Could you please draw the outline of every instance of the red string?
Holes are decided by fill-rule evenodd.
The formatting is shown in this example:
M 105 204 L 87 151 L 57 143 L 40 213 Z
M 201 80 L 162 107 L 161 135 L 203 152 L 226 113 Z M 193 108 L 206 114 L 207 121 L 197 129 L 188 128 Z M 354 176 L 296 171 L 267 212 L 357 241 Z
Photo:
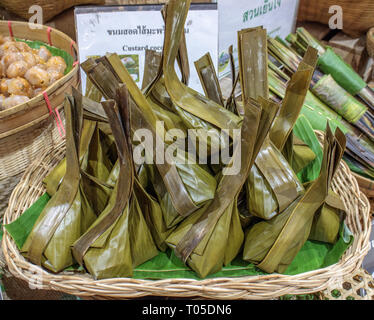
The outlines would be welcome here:
M 73 46 L 75 45 L 75 41 L 73 40 L 72 39 L 70 46 L 71 54 L 73 57 L 74 53 Z
M 13 38 L 14 37 L 12 27 L 12 22 L 10 21 L 8 21 L 8 26 L 10 37 Z
M 48 27 L 47 30 L 47 34 L 49 45 L 52 46 L 51 35 L 52 28 L 50 27 Z
M 70 46 L 71 55 L 74 56 L 75 56 L 75 53 L 73 45 L 74 46 L 76 44 L 74 40 L 72 40 Z M 75 62 L 74 60 L 73 67 L 74 67 L 78 64 L 79 64 L 78 58 Z
M 46 104 L 48 108 L 50 116 L 52 114 L 53 114 L 55 119 L 56 124 L 59 132 L 60 136 L 63 137 L 63 135 L 61 131 L 62 129 L 64 132 L 65 135 L 65 130 L 63 127 L 63 125 L 59 114 L 57 112 L 57 116 L 56 114 L 53 110 L 51 106 L 51 104 L 47 93 L 44 90 L 43 94 Z
M 64 126 L 62 122 L 58 108 L 55 108 L 55 112 L 57 116 L 60 123 L 61 128 L 65 137 L 66 133 Z

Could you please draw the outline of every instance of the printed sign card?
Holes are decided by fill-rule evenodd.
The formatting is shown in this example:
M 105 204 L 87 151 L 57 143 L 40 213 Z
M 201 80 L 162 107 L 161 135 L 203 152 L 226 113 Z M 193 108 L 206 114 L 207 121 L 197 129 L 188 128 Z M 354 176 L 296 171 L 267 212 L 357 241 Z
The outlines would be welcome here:
M 162 51 L 164 36 L 164 22 L 160 11 L 163 5 L 144 5 L 142 6 L 115 6 L 81 7 L 75 9 L 77 35 L 77 40 L 79 48 L 79 56 L 81 63 L 90 57 L 102 56 L 109 52 L 119 54 L 124 64 L 140 88 L 143 77 L 145 54 L 146 49 Z M 190 69 L 190 75 L 189 86 L 198 91 L 203 92 L 197 73 L 194 67 L 194 62 L 209 51 L 211 53 L 213 62 L 217 69 L 218 55 L 218 12 L 216 3 L 209 4 L 192 4 L 187 19 L 185 29 Z M 83 71 L 81 72 L 83 91 L 85 90 L 86 77 Z
M 220 78 L 224 77 L 230 73 L 228 49 L 231 44 L 234 48 L 234 57 L 236 61 L 236 66 L 238 65 L 237 46 L 237 30 L 259 26 L 263 26 L 271 37 L 279 36 L 284 38 L 293 31 L 295 26 L 298 7 L 298 0 L 234 0 L 218 0 L 219 22 L 219 72 Z

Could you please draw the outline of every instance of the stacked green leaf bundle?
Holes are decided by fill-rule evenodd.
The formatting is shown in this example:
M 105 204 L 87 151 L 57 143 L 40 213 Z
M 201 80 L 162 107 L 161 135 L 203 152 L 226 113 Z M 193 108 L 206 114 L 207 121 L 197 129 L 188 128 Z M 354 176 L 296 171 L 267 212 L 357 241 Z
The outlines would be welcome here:
M 286 85 L 289 80 L 288 74 L 294 73 L 302 58 L 293 49 L 305 55 L 305 47 L 306 43 L 316 48 L 319 54 L 318 65 L 320 69 L 315 71 L 310 89 L 312 89 L 307 94 L 301 113 L 305 115 L 311 123 L 314 129 L 319 130 L 325 130 L 327 121 L 329 121 L 333 131 L 337 126 L 346 134 L 347 140 L 347 149 L 344 158 L 352 170 L 367 177 L 374 177 L 373 173 L 374 147 L 373 133 L 374 117 L 368 102 L 369 109 L 365 104 L 364 100 L 361 101 L 350 94 L 351 90 L 345 89 L 347 85 L 343 86 L 344 82 L 338 81 L 338 75 L 332 70 L 321 67 L 321 56 L 326 50 L 321 44 L 304 30 L 301 28 L 297 30 L 297 35 L 291 35 L 286 38 L 292 43 L 292 48 L 288 47 L 286 43 L 280 39 L 268 39 L 269 45 L 269 54 L 273 62 L 269 62 L 269 86 L 275 100 L 282 99 L 285 95 Z M 342 60 L 339 64 L 344 70 L 348 68 Z M 350 74 L 355 73 L 352 69 L 344 71 Z M 320 70 L 332 73 L 324 75 Z M 356 79 L 359 75 L 355 75 L 352 79 Z M 282 65 L 285 67 L 282 72 Z
M 45 178 L 44 183 L 51 198 L 31 231 L 21 251 L 32 261 L 57 273 L 77 263 L 96 279 L 133 276 L 135 268 L 152 259 L 162 251 L 173 250 L 172 259 L 179 259 L 202 278 L 218 272 L 238 257 L 255 264 L 265 272 L 284 272 L 308 239 L 329 243 L 339 242 L 344 216 L 344 207 L 330 186 L 345 148 L 346 139 L 338 124 L 334 136 L 327 124 L 323 153 L 309 122 L 301 115 L 306 105 L 314 103 L 323 110 L 324 104 L 315 102 L 308 90 L 317 62 L 317 50 L 309 47 L 290 78 L 268 61 L 266 30 L 261 27 L 238 31 L 240 73 L 236 75 L 233 67 L 232 95 L 225 101 L 209 53 L 195 63 L 205 94 L 200 94 L 187 86 L 189 74 L 184 35 L 184 27 L 191 0 L 170 0 L 163 10 L 165 22 L 165 39 L 162 55 L 148 50 L 142 92 L 137 86 L 117 55 L 113 54 L 85 61 L 82 66 L 89 80 L 88 96 L 84 97 L 75 91 L 65 102 L 67 121 L 67 157 Z M 270 99 L 271 89 L 283 99 L 281 104 Z M 234 91 L 239 82 L 242 89 L 241 99 L 235 96 Z M 175 60 L 181 70 L 182 80 L 176 75 Z M 218 157 L 226 152 L 231 154 L 227 162 Z M 144 138 L 140 132 L 150 132 L 150 139 Z M 186 141 L 191 139 L 195 141 L 193 149 Z M 204 147 L 210 156 L 203 158 Z

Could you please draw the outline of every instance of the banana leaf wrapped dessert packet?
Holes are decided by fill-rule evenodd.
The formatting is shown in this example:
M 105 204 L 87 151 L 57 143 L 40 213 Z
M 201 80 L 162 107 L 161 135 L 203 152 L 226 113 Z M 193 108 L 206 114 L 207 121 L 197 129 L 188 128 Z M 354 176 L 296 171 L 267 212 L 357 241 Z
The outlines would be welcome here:
M 317 59 L 317 53 L 309 50 L 298 70 L 292 78 L 287 88 L 286 95 L 272 128 L 262 147 L 250 172 L 246 185 L 248 209 L 251 215 L 268 220 L 272 218 L 284 210 L 299 196 L 304 193 L 304 188 L 289 164 L 280 151 L 284 149 L 286 142 L 290 136 L 293 127 L 303 103 Z M 238 32 L 240 73 L 243 100 L 260 97 L 268 98 L 268 83 L 267 40 L 266 31 L 261 27 L 242 30 Z M 261 57 L 258 61 L 256 57 Z
M 170 98 L 171 107 L 183 120 L 187 128 L 192 129 L 204 129 L 197 132 L 197 139 L 214 150 L 215 153 L 225 141 L 218 132 L 218 129 L 230 129 L 230 134 L 232 134 L 231 129 L 239 129 L 242 119 L 215 102 L 209 99 L 188 87 L 178 79 L 177 75 L 174 68 L 174 63 L 177 57 L 179 45 L 181 41 L 184 30 L 184 26 L 191 0 L 176 1 L 168 1 L 165 12 L 165 34 L 162 64 L 162 69 L 163 79 L 161 79 L 161 73 L 147 89 L 146 94 L 153 92 L 157 85 L 161 86 Z M 210 136 L 210 140 L 204 135 L 209 130 Z
M 208 193 L 206 189 L 202 190 L 198 189 L 199 180 L 195 178 L 203 175 L 205 178 L 206 174 L 200 166 L 196 165 L 190 166 L 191 178 L 185 181 L 182 180 L 183 175 L 179 173 L 179 170 L 172 159 L 166 159 L 168 156 L 168 152 L 164 152 L 166 146 L 162 138 L 166 136 L 162 127 L 158 132 L 157 123 L 158 119 L 144 96 L 140 91 L 127 71 L 123 66 L 118 56 L 114 54 L 108 55 L 97 64 L 95 61 L 89 60 L 82 64 L 88 75 L 104 94 L 108 98 L 116 96 L 112 86 L 116 87 L 121 82 L 125 83 L 128 87 L 132 102 L 137 106 L 133 113 L 131 126 L 134 133 L 137 129 L 147 129 L 152 131 L 153 141 L 143 141 L 142 144 L 147 149 L 154 150 L 155 164 L 169 195 L 174 208 L 183 217 L 187 216 L 199 208 L 193 200 L 193 194 L 187 190 L 187 185 L 195 180 L 194 193 L 198 195 L 197 200 L 206 199 L 207 195 L 214 193 L 216 187 L 216 183 L 209 185 Z M 157 161 L 159 154 L 161 159 L 165 159 L 164 164 Z M 102 77 L 105 77 L 105 82 Z
M 66 158 L 64 158 L 57 166 L 53 168 L 49 174 L 44 178 L 43 183 L 45 187 L 47 192 L 50 196 L 54 195 L 59 187 L 66 172 Z M 96 127 L 96 123 L 88 120 L 84 120 L 83 125 L 82 132 L 80 140 L 79 159 L 80 166 L 86 157 L 86 155 L 91 139 Z
M 273 116 L 264 116 L 261 104 L 251 101 L 244 105 L 245 112 L 241 134 L 241 148 L 235 146 L 232 163 L 240 159 L 240 170 L 235 175 L 226 175 L 224 169 L 217 189 L 215 197 L 212 201 L 180 223 L 176 229 L 167 239 L 168 244 L 182 260 L 186 263 L 202 278 L 221 269 L 224 264 L 228 264 L 239 253 L 244 237 L 240 222 L 239 213 L 237 207 L 237 198 L 246 179 L 250 168 L 253 164 L 256 155 L 263 141 L 264 133 L 268 131 L 277 111 L 274 105 L 264 105 L 268 108 L 267 113 Z
M 157 200 L 148 190 L 152 184 L 151 183 L 147 166 L 157 173 L 158 172 L 152 168 L 154 167 L 144 164 L 139 167 L 137 172 L 138 180 L 134 186 L 139 202 L 140 207 L 155 243 L 160 251 L 164 251 L 168 248 L 164 241 L 173 229 L 171 228 L 167 228 L 164 219 L 161 207 Z M 112 171 L 105 184 L 101 183 L 103 187 L 110 187 L 112 191 L 116 184 L 118 178 L 120 166 L 119 165 L 119 161 L 117 161 L 112 170 Z M 91 103 L 84 105 L 85 109 L 92 114 L 101 114 L 102 119 L 108 123 L 108 119 L 100 103 L 98 106 Z M 140 111 L 132 101 L 130 101 L 130 117 L 139 117 Z
M 292 203 L 285 211 L 268 221 L 259 222 L 249 229 L 246 235 L 243 253 L 243 259 L 257 265 L 257 267 L 266 272 L 271 273 L 275 271 L 279 273 L 283 273 L 309 237 L 314 217 L 318 209 L 322 206 L 326 199 L 333 178 L 345 149 L 345 136 L 338 128 L 334 136 L 331 131 L 329 126 L 327 126 L 325 139 L 322 165 L 319 177 L 309 185 L 305 194 Z
M 264 143 L 256 159 L 255 165 L 251 169 L 247 182 L 247 193 L 248 209 L 251 214 L 262 219 L 269 220 L 283 211 L 298 197 L 304 193 L 304 188 L 291 167 L 282 154 L 272 143 L 268 138 Z
M 102 103 L 109 120 L 116 143 L 119 159 L 119 171 L 117 180 L 107 206 L 95 223 L 73 244 L 72 251 L 74 256 L 80 265 L 85 267 L 96 279 L 115 277 L 127 277 L 132 275 L 133 268 L 155 256 L 158 252 L 144 218 L 134 186 L 140 188 L 140 183 L 135 175 L 135 170 L 128 138 L 130 128 L 125 126 L 129 117 L 129 107 L 127 89 L 122 86 L 119 90 L 118 101 L 119 109 L 113 100 Z
M 66 168 L 68 168 L 59 188 L 48 203 L 37 220 L 31 232 L 21 250 L 22 254 L 35 264 L 40 265 L 54 272 L 59 272 L 73 264 L 74 260 L 71 253 L 71 246 L 88 228 L 97 218 L 89 204 L 86 196 L 82 189 L 79 162 L 79 142 L 83 118 L 83 113 L 82 104 L 78 96 L 66 98 L 64 106 L 66 118 Z
M 342 201 L 339 196 L 330 189 L 327 197 L 324 204 L 316 214 L 314 218 L 313 223 L 309 237 L 309 240 L 313 240 L 328 243 L 334 244 L 337 240 L 341 223 L 345 218 L 346 214 L 346 210 L 344 205 Z
M 95 114 L 95 118 L 91 121 L 84 110 L 84 117 L 82 131 L 80 139 L 79 162 L 81 166 L 83 162 L 87 157 L 88 148 L 93 135 L 96 129 L 97 124 L 96 121 L 99 115 Z M 64 158 L 56 167 L 52 169 L 50 173 L 44 178 L 43 183 L 46 189 L 47 193 L 52 197 L 56 192 L 61 183 L 66 171 L 66 158 Z M 102 95 L 96 88 L 88 79 L 87 82 L 86 96 L 81 98 L 83 106 L 88 103 L 91 107 L 96 102 L 101 100 Z M 75 96 L 80 95 L 81 97 L 81 93 L 74 88 L 72 88 Z

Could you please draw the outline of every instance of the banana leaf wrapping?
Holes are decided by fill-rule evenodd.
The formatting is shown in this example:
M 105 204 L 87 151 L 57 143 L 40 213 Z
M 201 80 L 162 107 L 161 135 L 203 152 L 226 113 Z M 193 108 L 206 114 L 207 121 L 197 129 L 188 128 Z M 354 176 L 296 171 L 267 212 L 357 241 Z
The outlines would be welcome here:
M 255 165 L 251 169 L 247 182 L 247 195 L 248 209 L 251 214 L 260 218 L 268 220 L 272 218 L 284 210 L 298 197 L 304 193 L 304 188 L 291 167 L 280 151 L 269 141 L 265 141 L 256 159 Z
M 300 172 L 303 168 L 307 167 L 312 161 L 316 159 L 316 155 L 313 151 L 306 143 L 299 139 L 295 138 L 294 139 L 293 149 L 292 162 L 292 167 L 295 173 L 296 173 Z
M 128 138 L 130 128 L 126 127 L 130 112 L 127 91 L 124 87 L 120 87 L 118 95 L 119 109 L 113 100 L 104 102 L 103 106 L 108 117 L 110 123 L 117 148 L 119 168 L 118 177 L 107 206 L 92 226 L 73 244 L 72 251 L 76 260 L 90 272 L 96 279 L 131 276 L 133 268 L 159 254 L 153 241 L 151 233 L 147 225 L 139 203 L 138 197 L 143 195 L 140 183 L 135 175 L 133 162 Z
M 237 197 L 246 179 L 249 170 L 253 163 L 256 151 L 264 140 L 258 139 L 264 128 L 271 128 L 266 121 L 273 121 L 273 119 L 267 119 L 261 116 L 261 105 L 256 103 L 245 105 L 245 114 L 241 131 L 241 147 L 235 146 L 232 163 L 236 163 L 239 158 L 241 164 L 239 173 L 234 175 L 223 175 L 219 183 L 214 199 L 180 223 L 176 229 L 167 239 L 168 245 L 175 250 L 176 255 L 191 267 L 200 277 L 204 277 L 221 269 L 223 264 L 228 264 L 238 254 L 242 244 L 244 236 L 241 226 L 237 206 Z
M 144 164 L 139 167 L 138 174 L 138 182 L 135 187 L 139 201 L 140 207 L 155 243 L 160 251 L 165 251 L 167 247 L 165 240 L 172 230 L 172 228 L 168 228 L 165 222 L 160 204 L 154 196 L 147 191 L 150 187 L 151 183 L 151 175 L 147 168 L 152 169 L 153 174 L 158 174 L 158 170 L 154 170 L 152 166 L 148 166 Z M 117 161 L 113 168 L 111 173 L 104 185 L 109 186 L 113 189 L 116 183 L 119 173 L 119 162 Z M 86 110 L 91 113 L 102 114 L 102 118 L 106 121 L 108 121 L 107 117 L 101 105 L 95 105 L 91 103 L 85 105 Z M 131 108 L 130 117 L 137 117 L 140 111 L 135 104 L 130 101 Z M 173 207 L 173 209 L 176 215 L 180 217 Z M 161 205 L 164 203 L 160 200 Z M 168 199 L 170 202 L 170 197 Z
M 107 98 L 114 97 L 115 93 L 113 87 L 118 86 L 120 82 L 125 83 L 128 87 L 132 99 L 138 108 L 138 116 L 131 117 L 134 120 L 131 127 L 134 132 L 138 129 L 148 128 L 153 134 L 154 140 L 151 145 L 145 146 L 151 150 L 154 149 L 155 160 L 156 166 L 161 176 L 167 190 L 170 195 L 173 206 L 181 216 L 186 216 L 197 210 L 198 206 L 194 203 L 183 182 L 175 165 L 172 160 L 165 159 L 164 163 L 160 163 L 157 159 L 162 159 L 167 156 L 167 151 L 165 154 L 165 145 L 162 139 L 165 135 L 163 130 L 157 132 L 156 126 L 158 120 L 151 107 L 130 76 L 120 61 L 117 55 L 112 55 L 106 56 L 107 62 L 116 72 L 116 76 L 102 64 L 105 59 L 98 63 L 89 60 L 82 64 L 89 77 L 96 78 L 93 82 L 99 87 Z M 103 88 L 103 81 L 98 81 L 103 74 L 107 79 L 106 84 L 110 84 L 105 88 Z M 196 190 L 204 197 L 205 190 Z M 203 169 L 196 166 L 197 171 Z M 210 187 L 215 189 L 215 184 Z
M 196 69 L 205 94 L 208 98 L 214 101 L 223 107 L 224 103 L 221 90 L 216 72 L 209 52 L 202 57 L 199 60 L 195 61 L 195 67 Z
M 170 97 L 173 104 L 179 115 L 184 114 L 188 118 L 192 119 L 189 121 L 200 119 L 200 127 L 205 128 L 209 125 L 219 129 L 239 129 L 242 119 L 215 102 L 209 99 L 188 87 L 183 84 L 178 78 L 174 68 L 174 63 L 177 56 L 179 44 L 184 30 L 184 26 L 191 0 L 186 1 L 170 1 L 167 6 L 165 24 L 166 24 L 164 45 L 163 52 L 163 69 L 164 81 L 166 90 Z M 218 137 L 210 143 L 217 148 L 220 141 Z
M 83 169 L 84 170 L 87 165 L 87 154 L 89 145 L 93 135 L 96 129 L 97 124 L 96 122 L 99 117 L 100 120 L 100 112 L 98 115 L 96 109 L 91 107 L 95 105 L 95 102 L 102 100 L 102 95 L 92 83 L 88 78 L 87 83 L 86 96 L 82 97 L 80 93 L 74 88 L 73 89 L 75 97 L 79 95 L 83 105 L 84 110 L 83 111 L 84 116 L 82 132 L 80 139 L 79 160 L 81 167 L 84 160 L 85 163 Z M 58 188 L 61 183 L 66 171 L 66 158 L 64 158 L 56 167 L 52 169 L 50 173 L 44 178 L 43 183 L 46 189 L 47 193 L 51 196 L 55 194 Z M 89 120 L 91 113 L 90 111 L 88 116 L 87 112 L 84 108 L 86 104 L 89 104 L 91 108 L 89 109 L 94 111 L 94 117 L 93 122 Z
M 291 79 L 289 84 L 279 113 L 272 127 L 269 135 L 262 147 L 250 172 L 246 185 L 248 209 L 250 214 L 263 219 L 269 220 L 284 210 L 298 197 L 305 191 L 302 185 L 286 159 L 279 150 L 283 150 L 302 107 L 317 60 L 317 54 L 314 49 L 310 49 L 301 63 L 298 70 Z M 261 28 L 255 28 L 240 31 L 239 36 L 241 55 L 240 62 L 243 61 L 241 78 L 244 83 L 243 89 L 243 97 L 268 96 L 268 69 L 263 66 L 259 66 L 257 62 L 253 62 L 250 67 L 245 64 L 253 60 L 255 44 L 261 39 L 262 45 L 258 46 L 259 55 L 263 57 L 262 64 L 268 66 L 266 47 L 266 32 Z M 255 75 L 260 78 L 259 85 L 253 87 L 251 79 Z M 244 70 L 252 70 L 252 73 L 245 73 Z M 249 37 L 252 33 L 257 36 Z M 289 160 L 292 160 L 292 152 Z M 250 56 L 246 57 L 248 51 Z
M 156 51 L 152 50 L 146 50 L 145 55 L 145 62 L 144 69 L 142 86 L 142 90 L 146 89 L 149 84 L 156 78 L 162 59 L 162 54 Z
M 367 112 L 367 108 L 342 88 L 338 85 L 331 75 L 325 75 L 313 86 L 313 90 L 319 98 L 330 106 L 339 114 L 350 123 L 354 124 Z
M 54 272 L 59 272 L 72 265 L 74 261 L 71 251 L 71 246 L 89 227 L 97 218 L 89 204 L 86 196 L 82 189 L 82 181 L 80 176 L 79 157 L 79 146 L 80 136 L 83 119 L 82 103 L 78 96 L 66 98 L 64 106 L 66 118 L 66 130 L 67 134 L 66 149 L 66 167 L 69 168 L 66 172 L 60 186 L 47 205 L 39 217 L 31 232 L 21 250 L 22 253 L 34 264 L 41 265 Z
M 217 184 L 217 183 L 213 176 L 199 165 L 186 163 L 189 155 L 181 150 L 176 155 L 181 158 L 175 160 L 175 166 L 180 177 L 188 194 L 188 196 L 196 207 L 197 209 L 207 201 L 213 199 Z M 150 178 L 152 182 L 164 215 L 164 220 L 166 224 L 166 228 L 173 228 L 178 222 L 182 220 L 184 216 L 179 213 L 173 202 L 169 191 L 160 176 L 160 171 L 154 170 L 154 168 L 149 167 Z M 138 108 L 133 104 L 131 107 L 134 127 L 139 128 L 146 127 L 145 122 L 140 125 L 139 120 L 141 116 Z
M 270 273 L 274 272 L 283 273 L 294 258 L 309 236 L 312 227 L 313 219 L 317 211 L 326 200 L 332 179 L 343 154 L 345 146 L 345 136 L 338 128 L 334 136 L 331 131 L 329 126 L 327 126 L 326 133 L 321 171 L 319 177 L 311 183 L 305 194 L 292 203 L 285 211 L 268 221 L 259 222 L 249 229 L 246 236 L 243 252 L 243 259 L 256 264 L 258 268 Z
M 369 177 L 374 177 L 373 172 L 373 161 L 374 152 L 372 140 L 359 129 L 348 122 L 326 105 L 310 91 L 308 91 L 303 107 L 300 113 L 308 119 L 313 129 L 324 131 L 328 121 L 333 131 L 338 127 L 346 134 L 347 140 L 346 152 L 343 159 L 350 165 L 351 170 L 357 173 L 365 175 Z M 269 83 L 271 91 L 275 93 L 279 98 L 283 98 L 285 94 L 287 77 L 279 77 L 274 74 L 273 70 L 269 70 Z
M 346 210 L 339 196 L 330 189 L 327 197 L 323 205 L 316 214 L 314 218 L 311 230 L 309 237 L 309 240 L 319 241 L 334 244 L 337 240 L 341 223 L 345 218 L 346 214 Z

